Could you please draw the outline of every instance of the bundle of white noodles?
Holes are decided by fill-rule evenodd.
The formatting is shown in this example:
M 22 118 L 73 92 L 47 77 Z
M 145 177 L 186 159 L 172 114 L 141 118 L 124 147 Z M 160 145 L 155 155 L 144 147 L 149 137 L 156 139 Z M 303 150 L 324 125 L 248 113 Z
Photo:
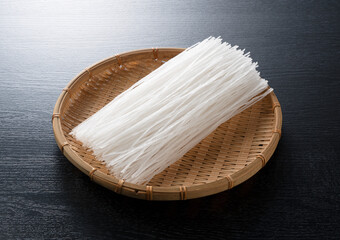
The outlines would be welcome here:
M 116 177 L 135 184 L 145 184 L 157 174 L 179 159 L 221 124 L 250 106 L 264 97 L 273 90 L 268 88 L 267 81 L 261 78 L 256 70 L 257 63 L 253 63 L 249 55 L 217 38 L 211 37 L 194 45 L 170 60 L 160 67 L 139 81 L 126 91 L 117 97 L 95 114 L 73 129 L 71 134 L 82 142 L 84 146 L 92 149 L 97 159 L 105 162 L 108 168 Z

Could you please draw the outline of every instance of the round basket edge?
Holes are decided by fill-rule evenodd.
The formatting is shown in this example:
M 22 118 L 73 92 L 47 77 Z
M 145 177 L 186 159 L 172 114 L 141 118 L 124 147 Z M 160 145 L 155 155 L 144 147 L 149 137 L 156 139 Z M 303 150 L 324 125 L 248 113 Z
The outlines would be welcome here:
M 90 76 L 92 71 L 109 62 L 118 63 L 124 57 L 138 53 L 153 53 L 155 49 L 146 49 L 148 48 L 126 52 L 107 58 L 92 65 L 81 72 L 68 83 L 59 96 L 54 108 L 52 118 L 52 124 L 55 138 L 59 148 L 68 160 L 75 166 L 84 173 L 89 176 L 91 180 L 107 188 L 123 195 L 139 199 L 154 200 L 183 200 L 197 198 L 212 195 L 229 189 L 247 180 L 261 169 L 268 161 L 274 152 L 281 136 L 282 118 L 281 106 L 274 92 L 270 93 L 273 110 L 275 117 L 275 128 L 269 144 L 256 159 L 247 166 L 232 174 L 227 178 L 222 179 L 209 183 L 189 186 L 184 188 L 178 187 L 153 187 L 128 183 L 121 183 L 118 179 L 111 175 L 107 175 L 98 171 L 80 157 L 71 147 L 67 142 L 62 130 L 59 114 L 66 96 L 86 75 Z M 158 51 L 176 51 L 180 52 L 184 50 L 183 48 L 159 48 Z

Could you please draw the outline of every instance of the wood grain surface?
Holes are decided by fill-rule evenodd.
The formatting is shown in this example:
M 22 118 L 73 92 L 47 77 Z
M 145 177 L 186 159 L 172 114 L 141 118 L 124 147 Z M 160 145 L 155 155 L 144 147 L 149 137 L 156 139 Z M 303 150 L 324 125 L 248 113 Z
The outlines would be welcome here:
M 277 239 L 340 239 L 340 152 L 339 123 L 340 85 L 339 70 L 340 6 L 339 1 L 111 1 L 33 1 L 5 0 L 0 2 L 0 239 Z M 69 162 L 58 149 L 53 136 L 51 117 L 53 107 L 63 87 L 78 73 L 88 66 L 102 59 L 124 51 L 153 47 L 187 47 L 211 35 L 217 36 L 250 52 L 255 61 L 259 62 L 261 74 L 275 90 L 281 104 L 283 113 L 283 135 L 276 151 L 266 167 L 246 182 L 226 192 L 200 199 L 178 202 L 149 202 L 132 199 L 118 195 L 92 182 Z

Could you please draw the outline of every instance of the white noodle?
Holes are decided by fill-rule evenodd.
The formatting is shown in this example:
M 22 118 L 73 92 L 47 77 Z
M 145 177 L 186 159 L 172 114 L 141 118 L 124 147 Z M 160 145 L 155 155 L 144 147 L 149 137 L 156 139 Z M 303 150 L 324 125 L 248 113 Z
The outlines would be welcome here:
M 116 177 L 131 183 L 146 184 L 155 176 L 180 158 L 221 124 L 263 98 L 273 90 L 268 87 L 267 81 L 261 78 L 256 69 L 258 63 L 253 63 L 248 54 L 224 42 L 219 38 L 210 37 L 185 50 L 139 81 L 126 91 L 118 96 L 99 111 L 73 129 L 71 133 L 75 138 L 82 142 L 85 147 L 92 149 L 97 159 L 105 162 L 108 168 Z

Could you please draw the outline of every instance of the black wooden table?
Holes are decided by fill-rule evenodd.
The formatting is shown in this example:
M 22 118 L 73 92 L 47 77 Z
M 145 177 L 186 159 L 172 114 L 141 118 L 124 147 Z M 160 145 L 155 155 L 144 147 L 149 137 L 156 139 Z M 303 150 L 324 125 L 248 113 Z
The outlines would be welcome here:
M 26 238 L 31 239 L 53 238 L 58 239 L 224 239 L 228 238 L 241 239 L 333 239 L 340 239 L 340 153 L 339 122 L 340 87 L 339 70 L 340 6 L 338 1 L 311 2 L 307 1 L 186 1 L 30 1 L 6 0 L 0 2 L 0 239 Z M 187 47 L 211 35 L 218 36 L 233 44 L 250 51 L 254 60 L 259 62 L 261 75 L 269 81 L 281 102 L 283 114 L 283 135 L 276 151 L 266 167 L 249 180 L 229 191 L 205 198 L 179 202 L 149 202 L 132 199 L 118 195 L 92 182 L 69 162 L 58 149 L 53 136 L 51 116 L 54 105 L 64 86 L 78 73 L 88 66 L 102 59 L 124 51 L 153 47 Z

